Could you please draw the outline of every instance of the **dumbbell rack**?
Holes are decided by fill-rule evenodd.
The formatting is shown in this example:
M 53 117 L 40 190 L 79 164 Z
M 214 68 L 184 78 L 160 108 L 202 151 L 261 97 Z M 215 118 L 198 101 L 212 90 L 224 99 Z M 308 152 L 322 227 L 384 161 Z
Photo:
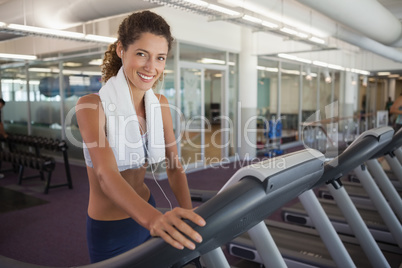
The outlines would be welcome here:
M 44 193 L 47 194 L 50 188 L 54 188 L 67 186 L 72 190 L 72 182 L 67 151 L 68 148 L 66 142 L 42 137 L 32 136 L 26 135 L 10 134 L 7 139 L 0 139 L 8 145 L 9 152 L 1 152 L 8 154 L 9 162 L 12 162 L 15 170 L 17 164 L 19 172 L 18 184 L 21 184 L 23 180 L 40 177 L 42 181 L 45 180 L 43 172 L 47 172 L 48 174 L 45 185 Z M 51 175 L 55 165 L 55 161 L 53 157 L 45 156 L 41 154 L 41 149 L 58 152 L 62 152 L 63 156 L 67 182 L 60 184 L 51 184 Z M 23 176 L 25 166 L 39 170 L 39 175 L 27 176 Z M 23 151 L 19 149 L 22 146 L 25 150 Z M 19 157 L 18 161 L 14 158 Z M 34 152 L 31 152 L 33 148 Z

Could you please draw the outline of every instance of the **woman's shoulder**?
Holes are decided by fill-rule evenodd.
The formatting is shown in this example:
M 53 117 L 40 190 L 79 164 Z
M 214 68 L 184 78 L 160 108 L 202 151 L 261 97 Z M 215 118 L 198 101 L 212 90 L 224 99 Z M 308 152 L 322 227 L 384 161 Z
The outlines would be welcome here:
M 92 93 L 93 94 L 88 94 L 83 96 L 78 99 L 77 104 L 99 104 L 101 102 L 100 97 L 98 94 Z
M 155 95 L 161 104 L 168 104 L 168 100 L 167 99 L 164 95 L 155 93 Z
M 75 109 L 78 116 L 78 113 L 84 113 L 86 114 L 91 112 L 95 112 L 103 109 L 99 95 L 95 94 L 89 94 L 83 96 L 79 98 L 76 104 Z

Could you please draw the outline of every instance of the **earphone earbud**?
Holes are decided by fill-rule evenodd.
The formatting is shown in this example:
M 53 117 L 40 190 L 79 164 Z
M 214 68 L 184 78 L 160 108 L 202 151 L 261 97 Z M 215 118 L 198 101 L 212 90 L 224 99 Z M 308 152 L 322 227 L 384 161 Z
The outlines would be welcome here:
M 123 50 L 121 50 L 121 57 L 123 57 Z

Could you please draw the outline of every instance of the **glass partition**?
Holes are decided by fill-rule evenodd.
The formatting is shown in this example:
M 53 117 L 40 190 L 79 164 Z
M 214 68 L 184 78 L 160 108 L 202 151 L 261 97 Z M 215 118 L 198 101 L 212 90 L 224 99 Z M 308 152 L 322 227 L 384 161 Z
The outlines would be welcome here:
M 257 109 L 256 114 L 258 115 L 257 126 L 258 131 L 257 134 L 257 149 L 262 149 L 269 143 L 268 132 L 268 121 L 276 117 L 277 111 L 277 100 L 278 78 L 278 63 L 274 61 L 261 58 L 258 59 L 258 64 L 257 105 Z
M 226 65 L 226 52 L 221 50 L 217 50 L 209 48 L 184 43 L 180 43 L 180 60 L 183 61 L 200 63 L 204 64 L 221 65 Z
M 238 54 L 229 53 L 229 75 L 228 79 L 229 87 L 228 98 L 228 102 L 229 121 L 231 125 L 229 125 L 230 130 L 229 139 L 229 157 L 233 157 L 237 152 L 237 132 L 236 130 L 238 114 L 237 115 L 238 95 Z
M 282 143 L 286 143 L 296 141 L 298 138 L 298 125 L 299 103 L 299 89 L 300 85 L 299 81 L 300 77 L 300 65 L 283 62 L 281 69 L 281 93 L 280 106 L 281 110 L 280 113 L 281 117 L 280 118 L 282 125 Z

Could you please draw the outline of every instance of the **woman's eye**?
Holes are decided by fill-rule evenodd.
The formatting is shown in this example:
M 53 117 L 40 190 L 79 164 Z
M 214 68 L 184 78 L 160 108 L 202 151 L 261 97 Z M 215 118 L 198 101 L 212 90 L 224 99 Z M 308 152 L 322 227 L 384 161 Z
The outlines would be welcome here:
M 164 61 L 166 59 L 164 57 L 160 57 L 158 58 L 160 61 Z
M 141 52 L 138 52 L 137 55 L 139 56 L 143 56 L 141 57 L 145 56 L 145 54 Z

